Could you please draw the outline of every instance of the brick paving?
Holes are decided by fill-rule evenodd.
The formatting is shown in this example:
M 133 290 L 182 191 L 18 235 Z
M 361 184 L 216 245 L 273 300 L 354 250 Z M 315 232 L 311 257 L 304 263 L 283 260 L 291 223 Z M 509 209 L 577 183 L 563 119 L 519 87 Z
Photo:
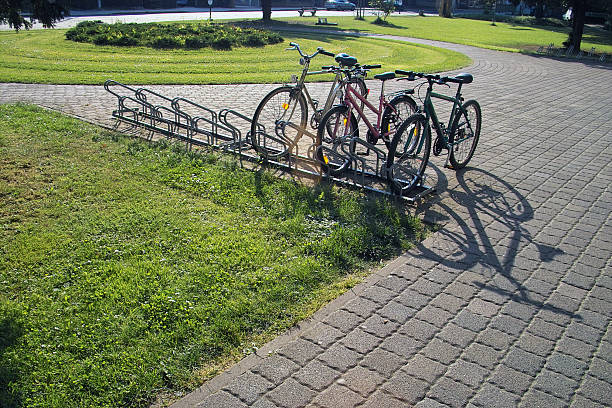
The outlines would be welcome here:
M 443 228 L 415 248 L 397 258 L 308 319 L 176 403 L 174 407 L 380 407 L 538 407 L 606 407 L 612 402 L 612 273 L 612 70 L 610 65 L 505 53 L 418 40 L 455 49 L 472 57 L 473 65 L 463 70 L 474 74 L 475 82 L 464 87 L 465 99 L 476 98 L 483 108 L 483 126 L 479 145 L 469 168 L 457 173 L 442 168 L 443 160 L 434 159 L 429 173 L 440 194 L 415 209 L 422 217 L 443 224 Z M 102 87 L 0 84 L 0 102 L 29 101 L 108 126 L 115 101 Z M 229 86 L 151 86 L 172 96 L 186 96 L 216 109 L 230 106 L 250 114 L 259 100 L 273 85 L 237 85 Z M 323 94 L 326 84 L 312 86 Z

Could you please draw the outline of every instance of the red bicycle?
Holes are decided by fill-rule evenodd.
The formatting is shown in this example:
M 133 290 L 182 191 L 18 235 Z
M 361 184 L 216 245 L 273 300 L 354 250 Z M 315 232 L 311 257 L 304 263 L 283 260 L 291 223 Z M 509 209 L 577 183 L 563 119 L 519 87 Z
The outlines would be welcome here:
M 358 117 L 367 127 L 366 141 L 374 146 L 381 138 L 386 146 L 390 146 L 393 136 L 403 121 L 417 111 L 417 104 L 410 95 L 415 90 L 405 90 L 384 96 L 385 81 L 396 78 L 395 72 L 387 72 L 373 76 L 382 82 L 378 108 L 371 103 L 353 87 L 351 81 L 346 84 L 342 104 L 335 106 L 326 113 L 321 120 L 318 130 L 316 156 L 321 163 L 323 170 L 332 175 L 338 175 L 350 166 L 351 161 L 348 155 L 339 147 L 345 142 L 349 141 L 351 153 L 355 151 L 355 141 L 359 136 Z M 355 58 L 347 56 L 347 61 L 342 62 L 344 66 L 348 67 L 347 76 L 355 75 L 367 69 L 357 65 Z M 364 113 L 365 107 L 376 115 L 376 123 L 370 122 Z M 356 62 L 351 66 L 352 60 Z

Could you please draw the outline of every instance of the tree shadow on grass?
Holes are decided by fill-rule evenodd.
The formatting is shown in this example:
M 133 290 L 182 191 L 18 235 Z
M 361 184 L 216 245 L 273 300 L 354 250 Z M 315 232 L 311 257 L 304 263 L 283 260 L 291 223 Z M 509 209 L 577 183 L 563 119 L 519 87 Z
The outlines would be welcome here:
M 0 308 L 0 407 L 18 407 L 22 406 L 22 400 L 20 395 L 9 388 L 10 384 L 18 380 L 20 371 L 19 364 L 6 355 L 7 349 L 17 344 L 18 340 L 24 333 L 24 329 L 21 323 L 11 313 L 7 313 L 7 308 Z
M 579 64 L 593 68 L 597 68 L 607 70 L 612 70 L 612 54 L 608 55 L 608 56 L 605 62 L 601 62 L 599 59 L 595 59 L 587 57 L 580 58 L 570 57 L 565 57 L 561 56 L 559 57 L 552 55 L 543 54 L 525 53 L 535 58 L 555 60 L 561 62 Z

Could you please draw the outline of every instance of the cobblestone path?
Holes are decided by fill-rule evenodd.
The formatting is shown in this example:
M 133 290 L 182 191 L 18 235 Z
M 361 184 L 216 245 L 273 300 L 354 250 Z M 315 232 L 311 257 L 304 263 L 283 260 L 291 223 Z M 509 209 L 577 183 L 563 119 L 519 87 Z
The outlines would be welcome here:
M 605 407 L 612 402 L 612 214 L 612 70 L 610 65 L 489 51 L 458 45 L 441 44 L 471 56 L 473 65 L 463 70 L 474 74 L 475 82 L 464 87 L 465 99 L 476 98 L 483 108 L 483 127 L 479 146 L 469 168 L 457 173 L 442 168 L 443 161 L 434 160 L 430 173 L 441 195 L 417 209 L 428 219 L 444 224 L 442 229 L 414 249 L 396 259 L 288 333 L 280 337 L 176 403 L 175 407 L 377 407 L 516 407 Z M 0 102 L 29 101 L 109 126 L 115 100 L 100 87 L 0 84 Z M 151 86 L 171 96 L 186 96 L 216 109 L 228 107 L 250 114 L 259 100 L 274 85 L 236 85 L 228 86 Z M 313 86 L 322 94 L 326 84 Z M 440 46 L 435 42 L 415 40 Z

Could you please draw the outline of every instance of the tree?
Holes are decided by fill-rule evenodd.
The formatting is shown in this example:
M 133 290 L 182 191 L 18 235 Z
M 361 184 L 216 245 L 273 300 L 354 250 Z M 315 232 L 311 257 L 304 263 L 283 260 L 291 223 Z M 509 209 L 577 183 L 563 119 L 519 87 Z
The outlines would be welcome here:
M 576 52 L 580 50 L 584 27 L 587 4 L 586 5 L 586 0 L 572 0 L 568 3 L 572 8 L 572 29 L 569 35 L 567 40 L 563 43 L 566 47 L 571 48 Z
M 30 29 L 33 23 L 37 20 L 42 23 L 43 27 L 48 28 L 53 28 L 55 23 L 66 16 L 68 12 L 65 6 L 64 0 L 31 0 L 31 14 L 29 20 L 23 17 L 24 7 L 24 0 L 0 0 L 0 23 L 8 23 L 10 27 L 18 31 L 23 28 Z
M 263 15 L 263 19 L 266 23 L 271 21 L 271 14 L 272 0 L 261 0 L 261 3 Z
M 371 0 L 370 5 L 374 8 L 378 10 L 378 16 L 377 20 L 384 20 L 385 22 L 387 18 L 395 9 L 393 0 Z M 385 17 L 381 19 L 381 15 Z
M 452 17 L 452 0 L 440 0 L 438 9 L 439 11 L 439 16 L 443 17 L 448 18 Z

